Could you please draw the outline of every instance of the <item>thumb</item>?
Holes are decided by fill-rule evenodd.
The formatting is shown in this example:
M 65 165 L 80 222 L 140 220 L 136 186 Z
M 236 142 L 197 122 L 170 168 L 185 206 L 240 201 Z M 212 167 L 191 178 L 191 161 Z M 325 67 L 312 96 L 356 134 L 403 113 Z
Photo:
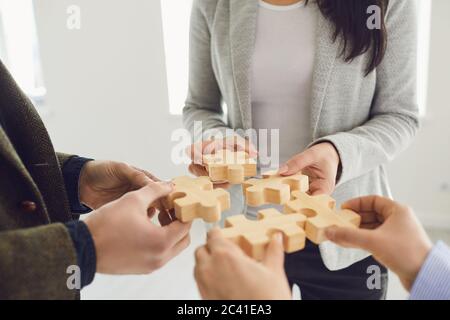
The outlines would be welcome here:
M 172 192 L 173 188 L 173 184 L 169 182 L 156 182 L 150 181 L 146 186 L 138 190 L 133 192 L 134 194 L 147 209 L 157 200 L 168 195 L 168 194 Z
M 310 150 L 306 150 L 306 151 L 300 154 L 295 156 L 292 158 L 285 164 L 279 169 L 279 174 L 284 176 L 288 176 L 293 175 L 298 173 L 302 170 L 314 164 L 315 160 L 311 151 Z
M 175 245 L 183 239 L 189 235 L 192 226 L 192 222 L 187 223 L 183 223 L 177 220 L 163 227 L 162 226 L 163 233 L 164 231 L 166 241 L 169 247 L 171 247 Z
M 329 240 L 341 246 L 351 248 L 357 248 L 366 250 L 370 251 L 374 244 L 373 235 L 374 231 L 355 228 L 339 227 L 333 226 L 325 230 L 325 234 Z
M 262 262 L 265 266 L 272 270 L 284 270 L 284 254 L 283 237 L 281 233 L 276 233 L 272 238 L 267 248 L 265 256 Z

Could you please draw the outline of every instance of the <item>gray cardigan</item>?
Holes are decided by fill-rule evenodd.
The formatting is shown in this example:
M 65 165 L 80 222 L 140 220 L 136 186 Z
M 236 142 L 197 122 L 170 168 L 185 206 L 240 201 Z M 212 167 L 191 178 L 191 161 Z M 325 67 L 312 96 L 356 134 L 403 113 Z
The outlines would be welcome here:
M 334 196 L 339 203 L 358 196 L 373 194 L 391 196 L 384 166 L 408 146 L 418 130 L 419 124 L 416 97 L 417 21 L 416 2 L 411 0 L 391 0 L 387 13 L 388 46 L 384 60 L 373 73 L 365 76 L 369 55 L 365 54 L 348 63 L 339 55 L 342 42 L 339 37 L 337 42 L 332 42 L 333 24 L 319 13 L 316 41 L 316 53 L 311 110 L 311 130 L 314 144 L 325 141 L 332 142 L 340 154 L 342 170 Z M 190 69 L 188 98 L 183 112 L 184 125 L 193 132 L 194 121 L 202 121 L 203 129 L 248 129 L 252 127 L 251 111 L 250 70 L 255 38 L 256 23 L 258 10 L 258 0 L 194 0 L 190 37 Z M 321 248 L 323 260 L 329 269 L 334 270 L 343 268 L 367 256 L 356 250 L 344 250 L 326 242 Z M 227 120 L 223 116 L 222 101 L 228 106 Z M 293 149 L 293 155 L 301 151 Z

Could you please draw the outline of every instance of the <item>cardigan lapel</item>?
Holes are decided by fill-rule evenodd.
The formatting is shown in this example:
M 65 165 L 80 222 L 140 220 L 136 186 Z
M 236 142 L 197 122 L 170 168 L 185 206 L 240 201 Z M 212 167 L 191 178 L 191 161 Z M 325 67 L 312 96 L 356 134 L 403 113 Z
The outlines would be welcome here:
M 251 67 L 251 63 L 256 37 L 256 28 L 258 12 L 258 0 L 230 0 L 230 30 L 231 56 L 234 78 L 234 83 L 241 114 L 242 118 L 242 124 L 244 129 L 248 129 L 252 127 L 251 107 L 250 77 Z
M 331 22 L 319 12 L 316 34 L 316 52 L 312 89 L 311 114 L 311 125 L 313 140 L 317 139 L 319 121 L 323 107 L 327 89 L 329 84 L 331 74 L 340 51 L 339 45 L 340 43 L 339 38 L 333 42 L 334 28 Z

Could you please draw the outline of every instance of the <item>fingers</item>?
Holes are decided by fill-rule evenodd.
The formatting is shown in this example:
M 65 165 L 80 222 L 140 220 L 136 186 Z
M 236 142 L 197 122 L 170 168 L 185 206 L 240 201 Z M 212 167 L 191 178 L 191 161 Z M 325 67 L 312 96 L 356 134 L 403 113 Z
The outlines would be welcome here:
M 292 175 L 296 174 L 305 168 L 314 164 L 315 162 L 315 157 L 313 156 L 313 152 L 310 150 L 306 150 L 306 151 L 292 158 L 285 164 L 280 168 L 278 173 L 281 175 L 286 176 Z
M 238 137 L 234 143 L 234 144 L 236 151 L 243 151 L 247 153 L 251 158 L 256 158 L 258 155 L 258 151 L 254 145 L 250 140 L 240 137 Z
M 334 186 L 332 186 L 324 179 L 317 179 L 310 183 L 309 190 L 309 194 L 313 196 L 322 195 L 332 195 Z
M 161 228 L 164 234 L 165 235 L 163 235 L 167 245 L 171 247 L 178 243 L 179 242 L 189 234 L 192 224 L 193 223 L 183 223 L 179 221 L 173 221 L 173 222 Z
M 129 193 L 129 196 L 136 197 L 141 204 L 147 211 L 152 205 L 157 200 L 167 195 L 172 192 L 173 188 L 172 183 L 162 182 L 157 182 L 150 181 L 146 186 L 136 191 Z
M 149 171 L 132 166 L 132 168 L 140 172 L 141 172 L 153 181 L 156 182 L 160 182 L 161 180 L 149 172 Z
M 284 254 L 283 237 L 281 233 L 276 233 L 272 238 L 267 248 L 265 256 L 263 260 L 263 264 L 272 270 L 284 270 Z
M 203 141 L 196 143 L 192 144 L 188 149 L 187 152 L 190 157 L 195 164 L 202 165 L 203 163 L 203 154 L 205 153 L 205 149 L 211 144 L 212 144 L 213 140 L 209 140 L 207 141 Z
M 333 242 L 341 246 L 349 248 L 357 248 L 366 250 L 370 251 L 374 244 L 374 235 L 373 231 L 354 228 L 340 227 L 336 227 L 334 226 L 326 229 L 325 233 L 328 239 Z
M 214 228 L 208 232 L 207 237 L 207 245 L 206 245 L 208 249 L 211 253 L 217 250 L 226 247 L 224 248 L 230 247 L 232 246 L 232 242 L 224 238 L 221 232 L 218 228 Z
M 203 247 L 199 247 L 195 252 L 195 257 L 197 267 L 198 266 L 205 263 L 206 262 L 210 259 L 210 255 L 206 247 L 207 246 L 201 246 Z
M 211 140 L 204 141 L 193 144 L 186 150 L 188 154 L 196 165 L 203 165 L 203 155 L 208 154 L 212 154 L 220 150 L 226 149 L 233 151 L 243 151 L 247 153 L 251 158 L 256 158 L 258 154 L 256 147 L 249 140 L 237 135 L 229 136 L 223 139 Z
M 190 167 L 188 168 L 190 173 L 198 177 L 204 176 L 208 176 L 208 172 L 204 166 L 203 165 L 195 164 L 194 163 L 188 166 Z
M 344 209 L 348 209 L 352 210 L 356 212 L 374 212 L 380 215 L 385 219 L 391 215 L 393 211 L 392 209 L 397 205 L 393 200 L 379 196 L 366 196 L 368 197 L 363 197 L 351 200 L 345 203 L 342 207 Z
M 145 186 L 150 182 L 155 181 L 153 176 L 149 176 L 141 170 L 135 168 L 126 164 L 120 164 L 116 167 L 121 171 L 121 175 L 119 173 L 119 176 L 124 176 L 135 188 L 141 188 Z

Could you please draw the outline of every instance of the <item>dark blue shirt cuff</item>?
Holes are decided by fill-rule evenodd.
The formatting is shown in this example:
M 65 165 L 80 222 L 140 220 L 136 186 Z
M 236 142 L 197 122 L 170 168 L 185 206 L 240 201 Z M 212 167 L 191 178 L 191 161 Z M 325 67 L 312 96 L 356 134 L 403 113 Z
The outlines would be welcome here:
M 81 171 L 84 165 L 88 162 L 94 160 L 81 157 L 75 156 L 67 160 L 62 168 L 62 172 L 64 179 L 68 197 L 72 213 L 79 214 L 84 214 L 88 213 L 92 210 L 80 202 L 79 191 L 79 182 Z
M 77 255 L 77 262 L 81 272 L 81 288 L 82 288 L 90 284 L 93 280 L 95 276 L 96 270 L 96 254 L 94 242 L 90 232 L 86 224 L 82 221 L 72 221 L 65 224 L 68 230 L 73 242 Z

